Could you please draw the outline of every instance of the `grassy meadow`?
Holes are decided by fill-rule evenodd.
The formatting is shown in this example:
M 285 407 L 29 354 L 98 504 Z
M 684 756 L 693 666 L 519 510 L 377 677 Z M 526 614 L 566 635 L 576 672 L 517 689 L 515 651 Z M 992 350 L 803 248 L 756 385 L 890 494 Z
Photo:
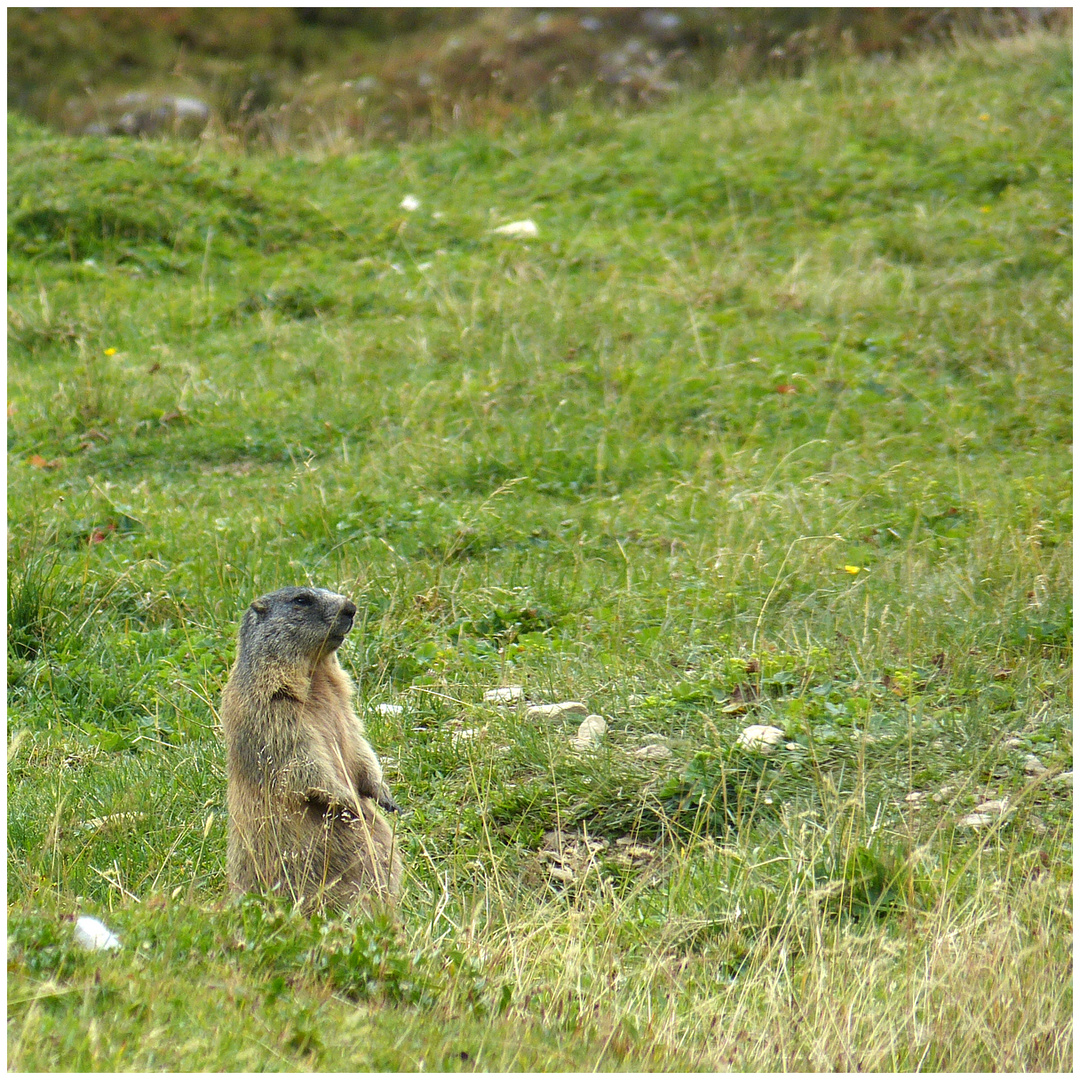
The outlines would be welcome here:
M 8 1062 L 14 1070 L 1072 1070 L 1071 41 L 1037 33 L 891 63 L 851 62 L 730 92 L 688 95 L 647 113 L 572 108 L 540 120 L 356 152 L 334 140 L 302 154 L 239 156 L 227 146 L 66 137 L 9 115 L 8 610 Z M 407 884 L 397 912 L 305 919 L 270 901 L 228 899 L 225 878 L 225 768 L 216 712 L 242 610 L 258 594 L 298 582 L 344 591 L 360 610 L 341 654 L 397 801 Z M 592 749 L 573 745 L 579 719 L 533 721 L 482 696 L 500 685 L 522 685 L 530 703 L 582 701 L 608 725 Z M 69 917 L 98 916 L 123 942 L 114 953 L 78 950 Z M 768 752 L 737 743 L 748 724 L 782 728 L 784 740 Z M 493 231 L 525 219 L 538 227 L 531 239 Z

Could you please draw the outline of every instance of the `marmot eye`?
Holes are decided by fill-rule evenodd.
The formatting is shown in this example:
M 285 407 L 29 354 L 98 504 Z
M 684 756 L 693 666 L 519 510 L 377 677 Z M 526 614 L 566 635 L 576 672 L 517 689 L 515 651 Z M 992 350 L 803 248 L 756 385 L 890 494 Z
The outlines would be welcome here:
M 292 603 L 304 606 L 309 606 L 312 602 L 312 597 L 305 595 L 298 595 L 293 598 Z

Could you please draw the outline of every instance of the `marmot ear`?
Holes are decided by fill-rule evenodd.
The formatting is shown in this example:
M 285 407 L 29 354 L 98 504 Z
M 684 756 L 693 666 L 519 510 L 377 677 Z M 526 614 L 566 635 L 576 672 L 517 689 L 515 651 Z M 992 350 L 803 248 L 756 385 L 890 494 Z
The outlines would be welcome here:
M 253 611 L 258 615 L 264 615 L 268 610 L 267 605 L 260 600 L 254 600 L 250 606 Z

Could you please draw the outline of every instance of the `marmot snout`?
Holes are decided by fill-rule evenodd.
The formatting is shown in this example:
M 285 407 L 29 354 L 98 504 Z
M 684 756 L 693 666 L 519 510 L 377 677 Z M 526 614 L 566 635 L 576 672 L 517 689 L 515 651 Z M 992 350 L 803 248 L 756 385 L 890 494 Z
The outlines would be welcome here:
M 229 882 L 235 892 L 257 888 L 285 891 L 308 910 L 318 906 L 341 907 L 366 894 L 389 899 L 399 893 L 402 870 L 392 830 L 377 808 L 398 809 L 382 778 L 381 766 L 351 705 L 352 686 L 335 655 L 352 626 L 357 607 L 344 596 L 319 588 L 290 587 L 266 595 L 254 601 L 242 617 L 237 658 L 223 694 L 221 712 L 228 752 Z

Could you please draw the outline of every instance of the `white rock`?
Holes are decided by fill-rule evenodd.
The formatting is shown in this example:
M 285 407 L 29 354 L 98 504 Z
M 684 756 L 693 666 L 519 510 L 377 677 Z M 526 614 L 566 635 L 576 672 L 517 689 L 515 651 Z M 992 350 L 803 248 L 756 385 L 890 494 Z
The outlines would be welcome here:
M 588 715 L 588 710 L 585 704 L 573 701 L 539 705 L 529 707 L 526 711 L 525 716 L 527 720 L 555 720 L 570 717 L 584 717 Z
M 777 727 L 768 725 L 750 725 L 744 729 L 739 738 L 737 743 L 740 747 L 765 753 L 771 752 L 773 748 L 785 740 L 785 734 L 783 730 Z
M 74 937 L 77 944 L 84 948 L 94 951 L 111 950 L 120 948 L 120 942 L 116 935 L 112 932 L 100 921 L 90 916 L 80 916 L 76 922 L 74 930 Z
M 411 194 L 407 194 L 403 198 L 400 204 L 400 208 L 408 212 L 412 212 L 418 210 L 421 204 L 419 199 L 415 196 Z
M 520 686 L 501 686 L 484 692 L 483 699 L 485 703 L 508 704 L 515 704 L 521 702 L 524 697 L 524 688 Z
M 1068 772 L 1063 772 L 1052 778 L 1052 783 L 1070 787 L 1073 787 L 1073 770 L 1066 771 Z
M 571 740 L 572 745 L 577 749 L 581 750 L 590 749 L 598 744 L 606 730 L 606 722 L 603 717 L 597 714 L 591 714 L 582 721 L 577 733 Z
M 1046 767 L 1036 755 L 1029 755 L 1025 759 L 1023 769 L 1024 773 L 1029 776 L 1036 776 L 1044 774 L 1048 771 Z
M 480 736 L 485 732 L 486 728 L 465 728 L 451 733 L 451 744 L 456 745 L 460 742 L 472 740 Z
M 659 744 L 650 744 L 638 748 L 632 752 L 634 757 L 646 760 L 666 760 L 672 756 L 672 751 L 666 746 Z
M 1024 745 L 1024 740 L 1018 737 L 1012 737 L 1005 740 L 1003 744 L 1004 748 L 1009 749 L 1021 749 Z
M 403 705 L 388 703 L 379 703 L 376 707 L 376 711 L 383 716 L 401 716 L 404 711 Z
M 491 230 L 496 234 L 516 238 L 533 238 L 538 236 L 539 232 L 537 225 L 530 218 L 519 221 L 511 222 Z
M 918 805 L 922 803 L 926 797 L 926 793 L 919 791 L 914 791 L 905 796 L 905 802 Z
M 978 829 L 994 823 L 1000 820 L 1000 815 L 985 813 L 971 813 L 958 820 L 957 826 Z
M 976 814 L 995 814 L 999 816 L 1005 813 L 1009 807 L 1009 799 L 1007 798 L 996 800 L 988 800 L 976 806 L 975 811 Z

